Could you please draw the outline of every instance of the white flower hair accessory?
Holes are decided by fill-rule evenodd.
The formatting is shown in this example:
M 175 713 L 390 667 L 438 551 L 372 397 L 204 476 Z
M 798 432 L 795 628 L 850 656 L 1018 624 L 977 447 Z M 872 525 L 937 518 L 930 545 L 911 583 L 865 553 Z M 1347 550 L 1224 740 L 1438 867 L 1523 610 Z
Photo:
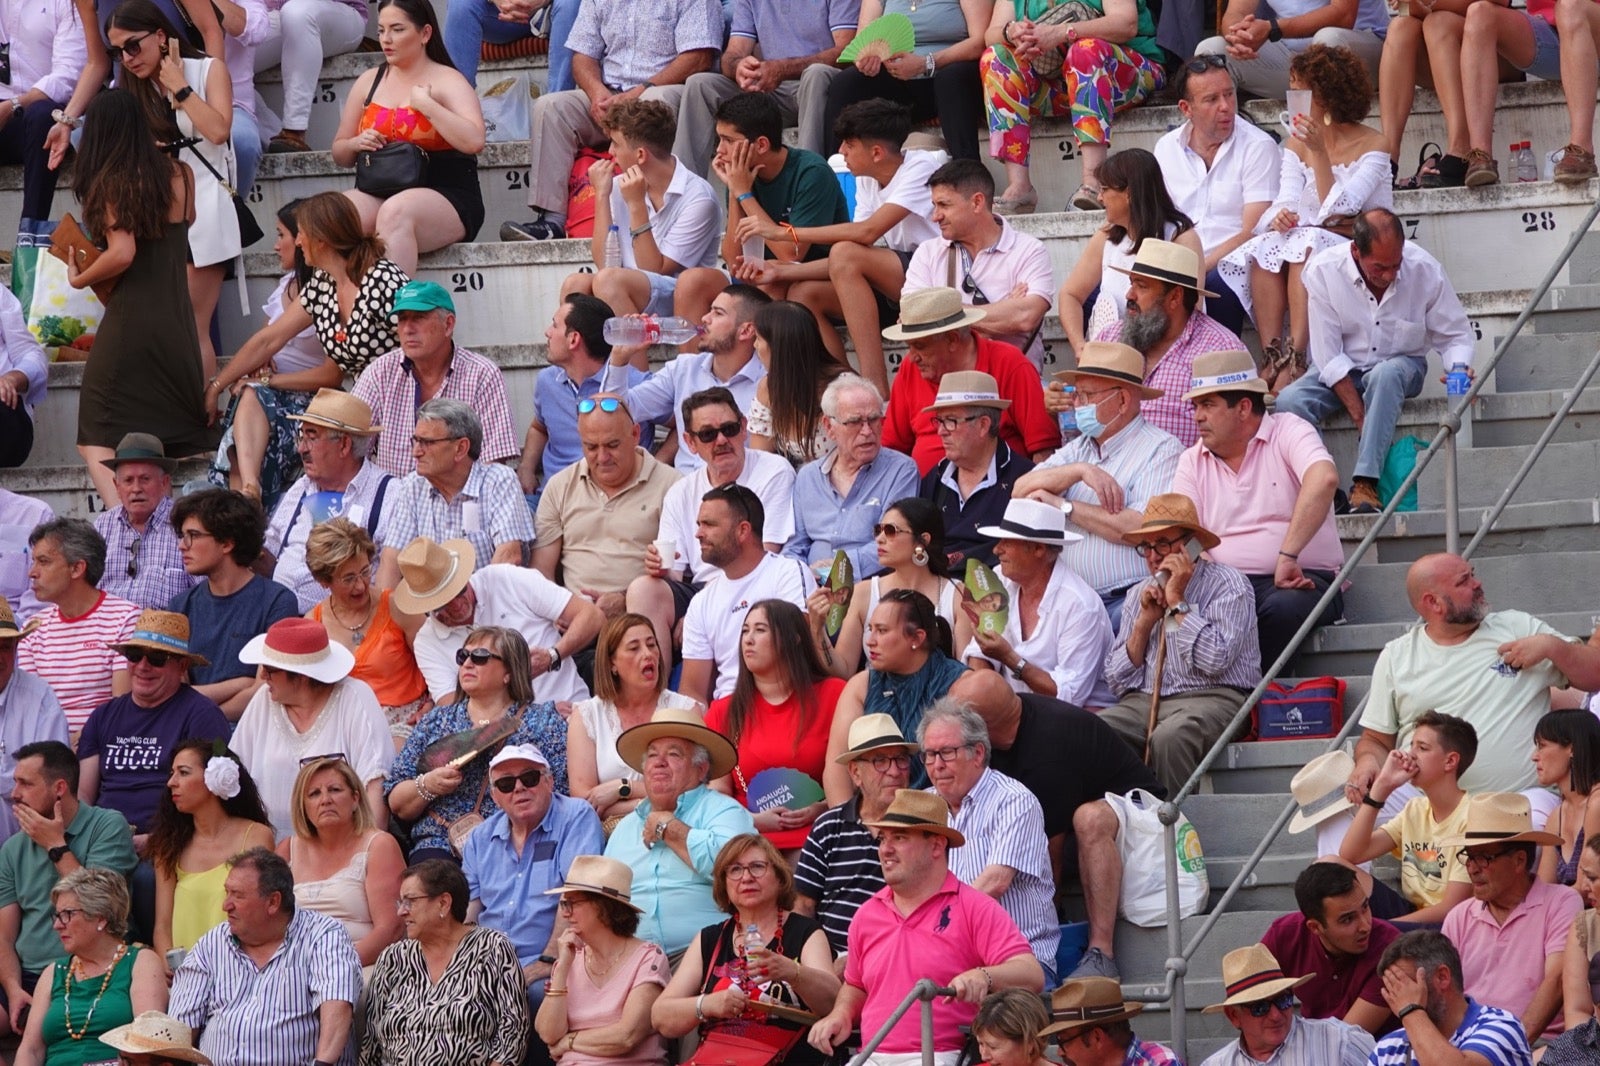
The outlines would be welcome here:
M 212 756 L 207 762 L 204 773 L 205 784 L 212 793 L 223 800 L 229 800 L 240 794 L 240 765 L 232 759 L 225 756 Z

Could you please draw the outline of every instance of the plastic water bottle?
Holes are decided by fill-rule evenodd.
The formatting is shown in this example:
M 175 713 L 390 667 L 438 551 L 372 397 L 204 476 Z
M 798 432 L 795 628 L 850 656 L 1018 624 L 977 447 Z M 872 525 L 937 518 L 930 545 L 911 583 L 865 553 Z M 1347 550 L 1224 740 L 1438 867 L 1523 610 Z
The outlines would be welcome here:
M 1063 442 L 1071 441 L 1081 435 L 1077 426 L 1075 410 L 1073 399 L 1075 392 L 1075 386 L 1069 384 L 1064 386 L 1062 392 L 1068 403 L 1067 408 L 1059 413 L 1058 420 Z
M 699 325 L 681 317 L 673 316 L 659 319 L 651 316 L 610 317 L 603 325 L 603 336 L 607 343 L 614 345 L 651 345 L 658 344 L 679 345 L 688 342 L 701 334 L 702 330 Z
M 752 922 L 746 926 L 743 936 L 743 957 L 741 961 L 741 972 L 745 992 L 753 997 L 756 987 L 756 983 L 749 973 L 749 960 L 753 951 L 765 948 L 765 942 L 756 923 Z
M 620 230 L 618 224 L 611 224 L 605 239 L 603 257 L 603 268 L 619 268 L 622 264 Z
M 1456 363 L 1451 366 L 1446 376 L 1446 388 L 1448 396 L 1461 396 L 1467 394 L 1471 385 L 1471 379 L 1466 370 L 1466 363 Z
M 1514 163 L 1517 182 L 1535 182 L 1539 178 L 1536 160 L 1532 151 L 1530 141 L 1525 141 L 1514 147 Z

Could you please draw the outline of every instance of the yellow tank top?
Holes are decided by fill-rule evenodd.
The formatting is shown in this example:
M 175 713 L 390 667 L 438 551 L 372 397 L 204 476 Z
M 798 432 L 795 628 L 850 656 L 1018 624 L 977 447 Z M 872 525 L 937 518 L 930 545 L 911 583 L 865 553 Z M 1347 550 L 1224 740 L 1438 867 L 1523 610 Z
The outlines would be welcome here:
M 177 867 L 171 928 L 173 946 L 191 949 L 203 935 L 225 919 L 222 909 L 225 879 L 231 868 L 226 862 L 207 870 L 193 873 L 186 873 L 181 867 Z

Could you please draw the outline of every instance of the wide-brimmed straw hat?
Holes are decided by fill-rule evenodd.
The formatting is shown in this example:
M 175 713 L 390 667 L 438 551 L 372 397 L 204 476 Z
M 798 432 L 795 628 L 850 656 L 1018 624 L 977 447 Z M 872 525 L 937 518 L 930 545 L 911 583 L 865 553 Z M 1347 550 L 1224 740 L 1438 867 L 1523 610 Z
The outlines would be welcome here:
M 944 374 L 940 380 L 934 403 L 922 408 L 923 413 L 947 409 L 973 406 L 1004 410 L 1012 406 L 1012 400 L 1000 397 L 996 379 L 990 374 L 980 371 L 959 371 Z
M 1201 257 L 1193 250 L 1175 242 L 1146 238 L 1141 244 L 1132 266 L 1128 268 L 1113 266 L 1110 269 L 1132 276 L 1140 276 L 1193 289 L 1202 295 L 1215 298 L 1218 294 L 1207 290 L 1202 286 L 1203 271 Z
M 542 894 L 559 895 L 569 892 L 578 892 L 604 896 L 622 903 L 636 911 L 643 913 L 643 909 L 631 901 L 632 870 L 629 866 L 618 860 L 600 855 L 583 855 L 573 859 L 563 884 Z
M 1261 378 L 1253 357 L 1245 350 L 1225 350 L 1204 353 L 1196 356 L 1192 365 L 1190 388 L 1182 398 L 1191 401 L 1199 397 L 1219 392 L 1246 391 L 1266 395 L 1269 391 L 1267 383 Z
M 643 774 L 646 750 L 652 742 L 661 738 L 678 738 L 703 746 L 708 751 L 711 760 L 710 777 L 715 778 L 729 774 L 737 760 L 736 748 L 727 737 L 705 725 L 704 716 L 696 709 L 658 708 L 652 715 L 650 721 L 624 731 L 616 740 L 616 749 L 625 764 Z
M 209 666 L 207 658 L 189 649 L 190 625 L 188 616 L 173 612 L 145 609 L 139 614 L 134 632 L 124 641 L 106 644 L 113 650 L 125 655 L 129 648 L 139 648 L 183 656 L 187 658 L 192 666 Z
M 1345 795 L 1345 786 L 1355 767 L 1353 758 L 1343 749 L 1325 753 L 1313 759 L 1294 775 L 1291 782 L 1291 792 L 1299 807 L 1288 826 L 1290 834 L 1296 834 L 1354 807 Z
M 917 743 L 906 739 L 891 716 L 883 713 L 863 714 L 851 722 L 847 738 L 847 748 L 834 759 L 837 764 L 847 764 L 861 757 L 878 751 L 899 750 L 914 753 L 919 749 Z
M 128 1054 L 150 1055 L 210 1066 L 211 1060 L 193 1046 L 193 1031 L 189 1026 L 159 1011 L 144 1011 L 137 1015 L 131 1023 L 113 1028 L 101 1035 L 99 1040 L 120 1052 Z
M 1222 960 L 1222 974 L 1227 998 L 1221 1002 L 1204 1007 L 1203 1013 L 1217 1013 L 1229 1006 L 1237 1006 L 1274 998 L 1284 992 L 1298 987 L 1312 980 L 1315 974 L 1309 974 L 1296 978 L 1286 976 L 1280 964 L 1267 947 L 1258 943 L 1230 951 Z
M 883 338 L 894 341 L 903 341 L 935 335 L 971 326 L 987 316 L 983 309 L 964 306 L 960 291 L 949 287 L 934 287 L 902 294 L 899 322 L 882 330 Z
M 16 622 L 14 613 L 9 602 L 4 596 L 0 596 L 0 638 L 13 637 L 21 637 L 23 634 Z
M 1560 845 L 1563 841 L 1559 835 L 1533 829 L 1529 799 L 1520 793 L 1497 792 L 1470 794 L 1465 828 L 1461 836 L 1440 842 L 1445 847 L 1469 848 L 1501 843 L 1531 843 L 1543 845 Z
M 140 432 L 130 432 L 122 437 L 115 450 L 112 458 L 101 460 L 102 465 L 115 471 L 123 463 L 136 462 L 153 464 L 170 474 L 177 468 L 177 461 L 166 456 L 163 443 L 160 438 L 152 434 Z
M 280 620 L 269 627 L 266 632 L 255 637 L 239 652 L 239 661 L 251 665 L 263 665 L 284 671 L 303 675 L 320 682 L 332 684 L 348 676 L 354 665 L 354 655 L 344 645 L 330 640 L 326 628 L 314 619 L 295 617 Z
M 476 568 L 476 552 L 470 541 L 461 538 L 446 540 L 442 544 L 423 537 L 417 537 L 399 551 L 397 560 L 402 579 L 392 594 L 393 603 L 402 612 L 415 615 L 425 614 L 447 604 L 464 589 Z
M 951 847 L 963 846 L 965 842 L 964 834 L 949 824 L 949 808 L 945 800 L 933 792 L 914 789 L 897 789 L 893 800 L 877 821 L 862 823 L 872 828 L 920 830 L 945 837 Z
M 352 436 L 367 437 L 377 435 L 383 427 L 373 424 L 373 411 L 365 401 L 350 393 L 338 389 L 322 388 L 317 391 L 304 413 L 286 416 L 291 420 L 312 424 Z
M 1086 1027 L 1099 1026 L 1134 1017 L 1144 1009 L 1144 1003 L 1123 1000 L 1120 982 L 1107 977 L 1090 977 L 1067 980 L 1051 994 L 1050 1013 L 1051 1023 L 1040 1032 L 1041 1036 L 1074 1031 Z
M 1151 534 L 1177 528 L 1187 531 L 1207 550 L 1214 548 L 1220 543 L 1220 538 L 1203 526 L 1199 521 L 1194 502 L 1187 496 L 1175 493 L 1164 493 L 1151 497 L 1145 508 L 1141 526 L 1121 536 L 1125 543 L 1135 545 L 1149 538 Z
M 1125 344 L 1108 341 L 1092 341 L 1085 344 L 1077 359 L 1076 368 L 1055 373 L 1052 379 L 1074 384 L 1084 378 L 1093 378 L 1135 388 L 1142 399 L 1156 399 L 1164 396 L 1164 391 L 1144 385 L 1144 357 L 1135 349 Z
M 1014 498 L 1008 501 L 1001 522 L 996 525 L 980 526 L 976 530 L 980 535 L 998 540 L 1005 539 L 1059 546 L 1082 540 L 1082 536 L 1066 530 L 1066 517 L 1060 508 L 1031 499 Z

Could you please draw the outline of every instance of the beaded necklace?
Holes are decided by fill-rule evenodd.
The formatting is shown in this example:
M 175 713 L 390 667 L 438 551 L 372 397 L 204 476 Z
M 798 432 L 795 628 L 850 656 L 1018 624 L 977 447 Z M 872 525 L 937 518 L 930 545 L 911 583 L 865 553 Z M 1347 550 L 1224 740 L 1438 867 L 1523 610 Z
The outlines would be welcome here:
M 72 1020 L 71 996 L 74 982 L 83 983 L 83 979 L 79 975 L 81 971 L 82 959 L 75 956 L 67 970 L 64 993 L 64 1024 L 68 1034 L 74 1041 L 81 1041 L 89 1032 L 95 1010 L 109 984 L 117 965 L 126 953 L 126 944 L 119 944 L 114 955 L 101 979 L 100 986 L 93 998 L 81 1029 L 74 1030 Z

